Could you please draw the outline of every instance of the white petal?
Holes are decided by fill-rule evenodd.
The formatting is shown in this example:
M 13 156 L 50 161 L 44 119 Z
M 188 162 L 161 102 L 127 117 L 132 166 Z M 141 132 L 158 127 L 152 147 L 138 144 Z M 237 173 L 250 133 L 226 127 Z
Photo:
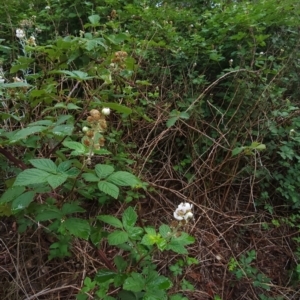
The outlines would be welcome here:
M 191 212 L 187 212 L 184 217 L 185 220 L 192 218 L 193 218 L 193 213 Z
M 176 210 L 173 214 L 175 219 L 179 220 L 183 220 L 183 217 L 182 217 L 178 215 L 177 216 Z

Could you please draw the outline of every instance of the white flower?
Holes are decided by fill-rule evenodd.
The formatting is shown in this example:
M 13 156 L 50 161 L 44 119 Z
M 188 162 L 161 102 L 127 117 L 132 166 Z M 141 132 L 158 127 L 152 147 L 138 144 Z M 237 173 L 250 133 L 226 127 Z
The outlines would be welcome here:
M 85 126 L 82 128 L 82 132 L 86 132 L 90 129 L 86 126 Z
M 193 206 L 193 204 L 188 203 L 184 202 L 182 203 L 180 203 L 177 208 L 173 214 L 174 218 L 180 221 L 183 220 L 187 220 L 193 218 L 193 214 L 191 210 L 192 210 Z
M 260 56 L 265 54 L 264 53 L 264 52 L 260 52 Z
M 45 9 L 46 10 L 50 10 L 51 7 L 50 6 L 46 6 Z
M 25 37 L 25 34 L 23 30 L 19 28 L 17 29 L 16 30 L 16 34 L 17 38 L 20 38 L 21 39 Z
M 102 114 L 105 115 L 109 115 L 110 113 L 110 108 L 103 108 L 102 110 Z

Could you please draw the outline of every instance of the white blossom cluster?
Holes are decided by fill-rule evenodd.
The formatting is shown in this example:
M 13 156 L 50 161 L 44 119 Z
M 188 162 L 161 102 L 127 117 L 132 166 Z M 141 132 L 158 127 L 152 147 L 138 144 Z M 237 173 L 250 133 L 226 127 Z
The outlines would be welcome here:
M 193 204 L 188 203 L 184 202 L 182 203 L 180 203 L 177 208 L 174 212 L 173 214 L 175 219 L 180 221 L 183 220 L 188 220 L 193 218 L 192 207 L 193 209 Z
M 16 37 L 20 39 L 23 39 L 25 37 L 25 33 L 24 30 L 23 30 L 19 28 L 17 29 L 16 30 Z

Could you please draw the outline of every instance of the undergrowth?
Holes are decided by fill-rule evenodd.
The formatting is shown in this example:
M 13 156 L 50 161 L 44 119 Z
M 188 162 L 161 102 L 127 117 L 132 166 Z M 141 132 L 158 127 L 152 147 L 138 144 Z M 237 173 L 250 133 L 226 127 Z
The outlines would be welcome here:
M 280 3 L 274 0 L 254 2 L 219 1 L 215 2 L 177 1 L 150 2 L 106 0 L 102 2 L 54 1 L 42 3 L 38 1 L 5 3 L 1 12 L 0 79 L 1 123 L 0 133 L 1 195 L 0 200 L 1 232 L 0 247 L 1 299 L 158 299 L 184 300 L 189 299 L 296 299 L 299 295 L 300 264 L 299 227 L 299 144 L 300 138 L 299 99 L 299 34 L 298 29 L 299 3 L 291 0 Z

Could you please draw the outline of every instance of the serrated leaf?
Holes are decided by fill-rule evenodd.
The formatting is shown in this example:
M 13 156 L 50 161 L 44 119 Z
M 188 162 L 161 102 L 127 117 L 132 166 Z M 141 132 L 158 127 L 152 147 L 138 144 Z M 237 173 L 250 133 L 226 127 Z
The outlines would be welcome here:
M 71 141 L 65 141 L 64 140 L 63 145 L 66 147 L 76 151 L 79 154 L 83 154 L 87 151 L 86 150 L 85 146 L 80 143 Z
M 104 179 L 105 178 L 114 172 L 114 167 L 113 167 L 110 165 L 101 164 L 97 164 L 95 167 L 95 170 L 97 175 L 100 179 Z
M 23 171 L 17 176 L 17 177 L 14 183 L 14 186 L 25 186 L 33 184 L 46 183 L 48 178 L 51 174 L 45 171 L 37 169 L 27 169 Z
M 137 220 L 137 214 L 131 206 L 130 206 L 123 212 L 122 221 L 125 229 L 129 228 L 134 226 Z
M 140 240 L 141 236 L 144 232 L 143 228 L 139 227 L 129 227 L 125 229 L 128 234 L 130 239 L 135 240 Z
M 68 218 L 70 219 L 66 219 L 63 223 L 63 227 L 65 228 L 73 235 L 80 238 L 88 240 L 87 239 L 89 238 L 90 230 L 90 226 L 87 220 L 85 220 L 77 218 Z
M 119 186 L 134 186 L 138 184 L 139 183 L 139 179 L 138 181 L 137 177 L 130 173 L 125 171 L 117 171 L 109 176 L 108 178 L 107 176 L 107 181 L 108 181 L 115 184 Z
M 48 159 L 32 159 L 28 161 L 36 168 L 44 171 L 52 173 L 56 173 L 57 171 L 57 167 L 55 163 L 52 160 Z
M 33 126 L 50 126 L 54 123 L 50 120 L 38 120 L 40 121 L 33 122 L 29 124 L 28 123 L 28 127 Z
M 115 199 L 117 199 L 119 194 L 119 188 L 115 185 L 109 182 L 105 181 L 101 181 L 98 183 L 98 187 L 100 191 L 104 192 L 104 193 L 109 195 Z
M 17 133 L 10 138 L 11 142 L 13 142 L 17 141 L 21 139 L 23 139 L 32 134 L 39 133 L 44 131 L 48 128 L 44 126 L 31 126 L 33 127 L 28 127 L 24 129 L 19 130 Z
M 195 239 L 191 236 L 184 232 L 183 231 L 179 237 L 173 237 L 167 247 L 167 249 L 171 250 L 179 254 L 188 254 L 188 252 L 185 248 L 184 246 L 194 243 Z
M 72 165 L 72 161 L 71 160 L 67 160 L 59 164 L 58 168 L 57 166 L 57 171 L 62 173 L 67 171 L 71 166 Z
M 68 178 L 68 175 L 66 174 L 51 174 L 47 177 L 47 181 L 52 188 L 54 189 L 58 187 L 64 183 Z
M 171 288 L 172 287 L 172 283 L 167 277 L 161 276 L 158 275 L 156 271 L 155 273 L 157 275 L 150 277 L 152 276 L 148 276 L 146 283 L 147 285 L 147 289 L 154 290 L 154 291 L 158 289 L 162 290 L 166 290 Z
M 118 299 L 123 300 L 137 300 L 137 298 L 136 294 L 130 291 L 122 290 L 120 291 L 119 291 L 117 295 L 118 297 Z
M 89 20 L 92 25 L 96 25 L 98 24 L 100 20 L 100 16 L 98 15 L 92 15 L 88 17 Z
M 140 243 L 147 246 L 150 246 L 155 244 L 155 237 L 157 236 L 153 236 L 151 235 L 148 234 L 144 235 Z
M 126 279 L 123 285 L 123 289 L 126 290 L 134 292 L 139 292 L 145 289 L 145 281 L 142 275 L 138 273 L 132 272 L 130 277 Z
M 108 102 L 109 103 L 105 103 L 105 107 L 111 108 L 112 109 L 120 113 L 128 114 L 128 115 L 132 113 L 132 109 L 131 109 L 127 107 L 116 103 L 112 103 Z
M 122 222 L 118 219 L 115 217 L 108 215 L 101 215 L 96 218 L 104 222 L 117 228 L 123 228 Z
M 67 105 L 67 109 L 70 110 L 78 110 L 82 109 L 82 108 L 72 103 L 68 103 Z
M 232 156 L 235 156 L 241 153 L 244 149 L 244 147 L 236 147 L 236 148 L 232 150 Z
M 188 252 L 183 245 L 175 241 L 172 241 L 168 244 L 167 249 L 170 250 L 171 250 L 176 253 L 181 254 L 188 254 Z
M 0 88 L 10 88 L 27 87 L 31 87 L 31 85 L 25 82 L 15 82 L 13 83 L 5 83 L 0 85 Z M 15 67 L 16 70 L 19 70 L 20 65 L 18 65 L 11 68 L 14 68 Z
M 39 213 L 35 216 L 35 220 L 39 222 L 40 221 L 45 221 L 55 219 L 60 219 L 64 216 L 63 215 L 59 210 L 50 209 L 49 207 L 49 210 L 45 210 L 40 213 Z
M 179 115 L 180 118 L 188 120 L 186 119 L 189 119 L 190 115 L 186 112 L 181 112 Z
M 128 264 L 124 259 L 122 256 L 118 255 L 114 257 L 114 262 L 116 266 L 119 273 L 120 273 L 126 270 L 126 269 L 128 265 Z
M 15 199 L 22 194 L 25 190 L 26 189 L 22 186 L 13 186 L 4 192 L 1 196 L 0 200 L 0 204 L 5 203 L 11 202 L 11 201 Z
M 108 242 L 111 246 L 116 245 L 122 244 L 128 241 L 128 234 L 126 232 L 118 230 L 115 230 L 115 231 L 111 233 L 107 236 Z
M 65 203 L 61 209 L 61 212 L 65 215 L 75 213 L 82 213 L 86 211 L 85 209 L 75 203 Z
M 99 177 L 98 177 L 95 175 L 91 173 L 85 173 L 83 174 L 82 175 L 83 179 L 86 181 L 91 182 L 98 182 L 100 180 Z
M 164 224 L 159 227 L 159 231 L 162 237 L 165 238 L 169 237 L 170 231 L 171 233 L 171 228 L 167 225 Z
M 34 199 L 36 193 L 33 191 L 29 191 L 22 194 L 15 199 L 14 199 L 12 203 L 11 210 L 15 213 L 20 211 L 23 210 L 28 207 L 28 206 Z
M 105 269 L 103 269 L 99 271 L 95 276 L 95 281 L 97 281 L 97 283 L 103 283 L 109 280 L 114 278 L 115 277 L 117 273 L 113 271 Z
M 258 145 L 254 148 L 257 150 L 265 150 L 266 149 L 266 145 L 265 144 L 262 144 Z
M 171 118 L 167 120 L 166 125 L 168 128 L 172 127 L 177 122 L 178 118 L 179 117 L 171 117 Z
M 150 234 L 151 235 L 156 235 L 156 232 L 154 228 L 150 227 L 146 227 L 145 229 L 146 233 Z
M 62 124 L 64 125 L 59 125 L 55 126 L 52 130 L 52 133 L 59 136 L 68 136 L 72 135 L 74 128 L 75 127 L 71 124 Z

